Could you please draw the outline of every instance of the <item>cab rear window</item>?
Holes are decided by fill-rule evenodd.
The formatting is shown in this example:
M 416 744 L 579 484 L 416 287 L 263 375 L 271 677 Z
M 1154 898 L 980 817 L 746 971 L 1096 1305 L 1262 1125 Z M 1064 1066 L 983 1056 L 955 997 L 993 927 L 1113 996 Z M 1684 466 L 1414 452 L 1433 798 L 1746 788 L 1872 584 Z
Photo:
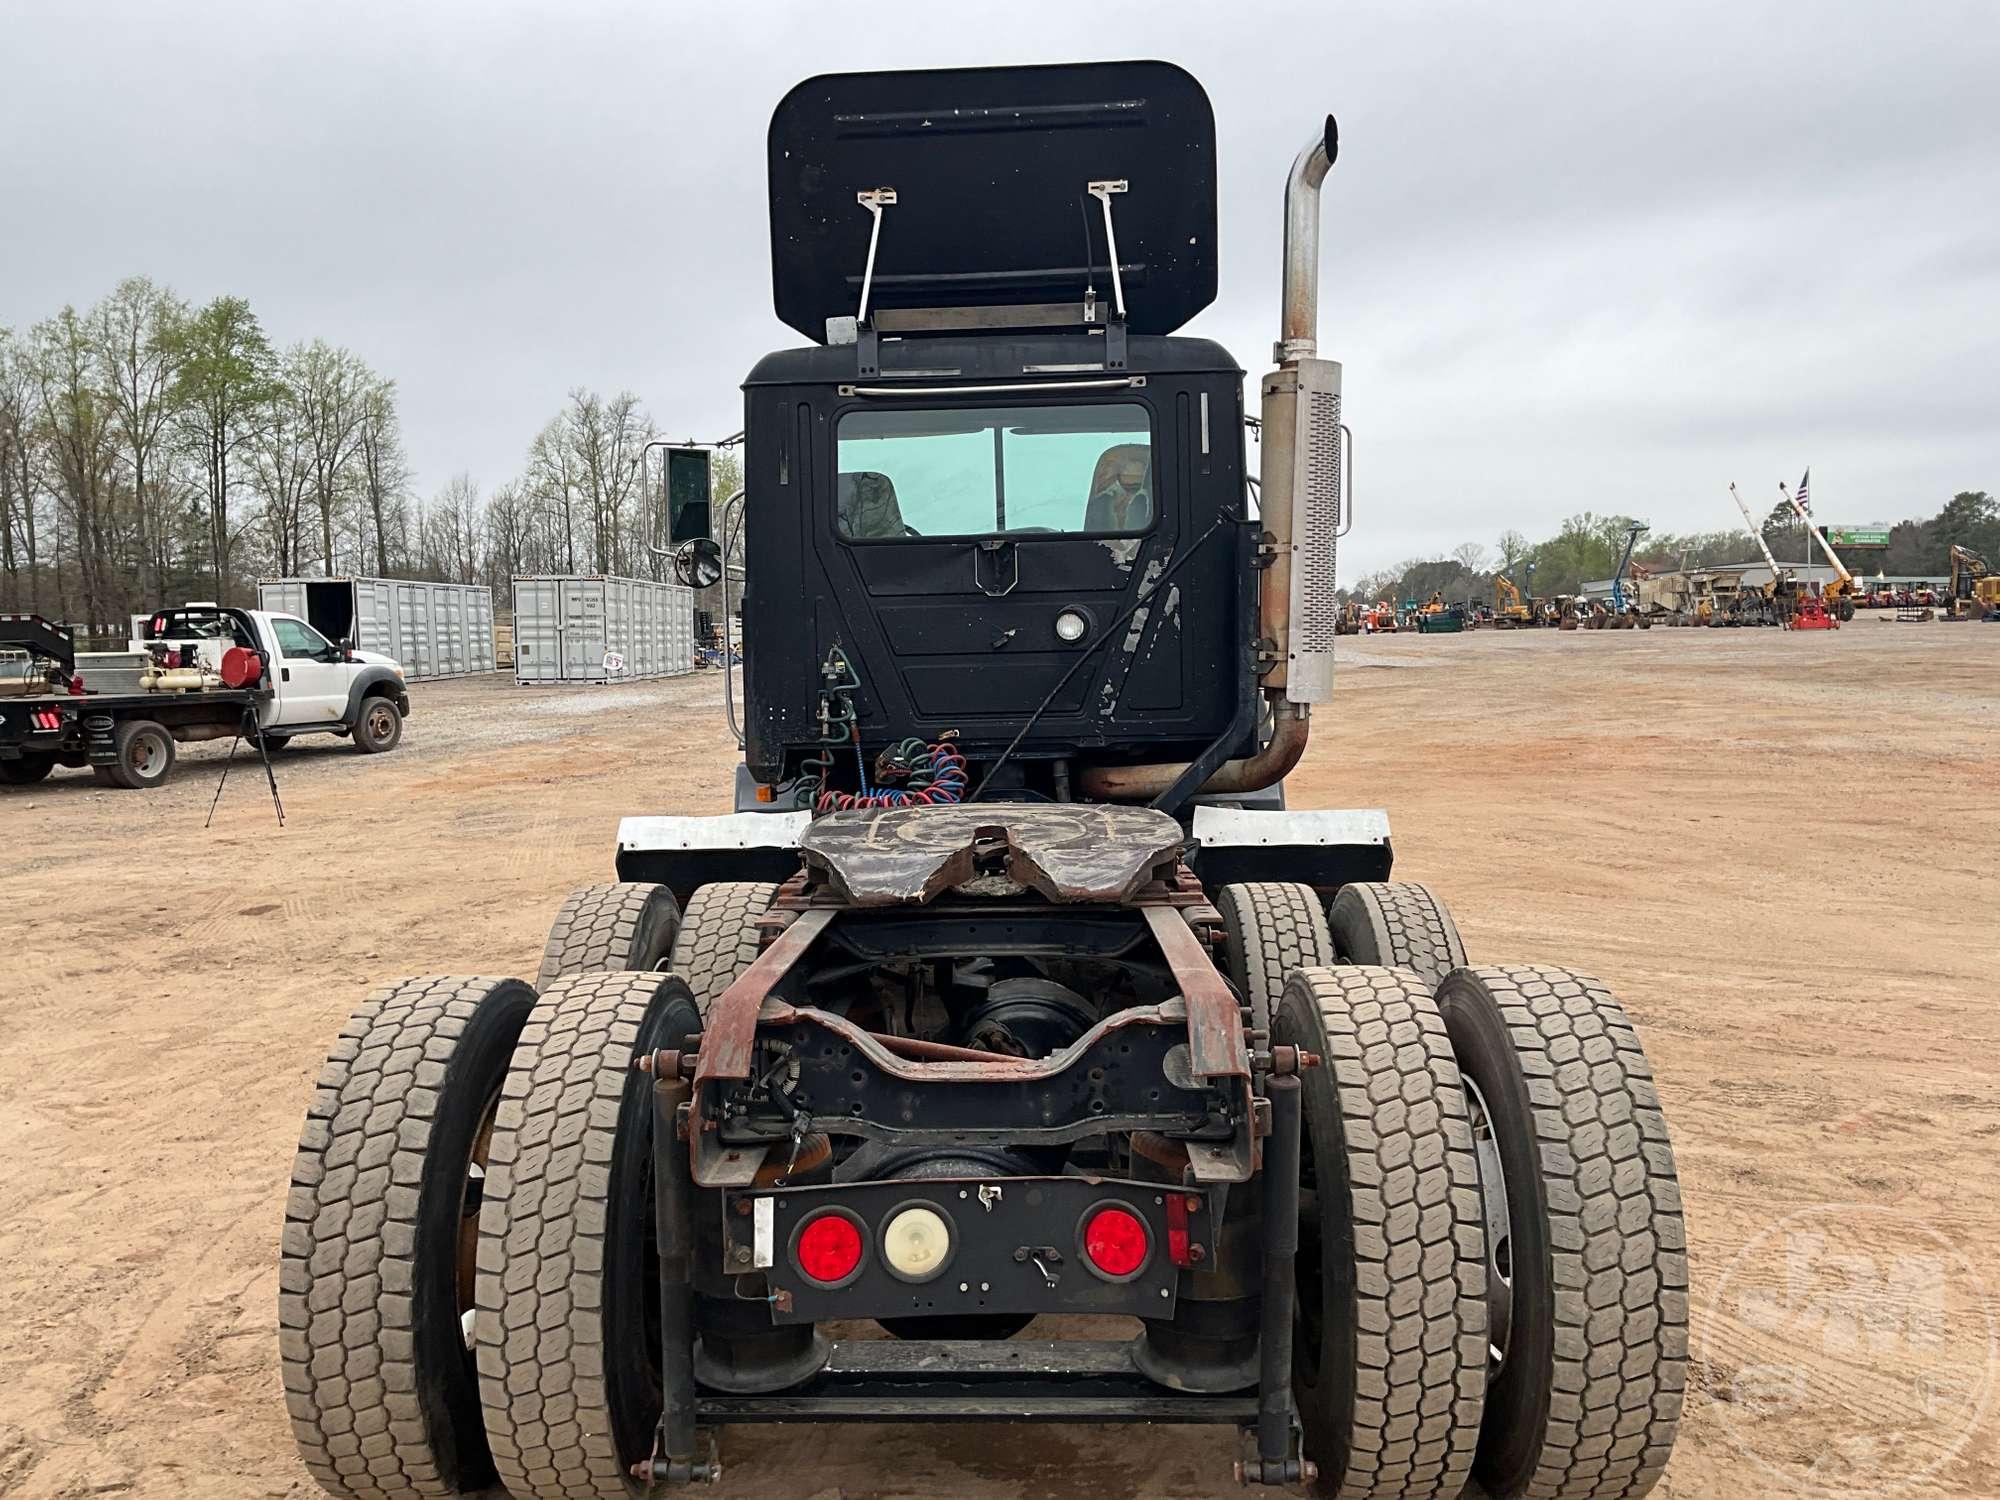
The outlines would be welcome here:
M 838 424 L 838 534 L 853 542 L 1037 534 L 1135 535 L 1150 530 L 1158 514 L 1150 424 L 1146 409 L 1135 403 L 849 411 Z

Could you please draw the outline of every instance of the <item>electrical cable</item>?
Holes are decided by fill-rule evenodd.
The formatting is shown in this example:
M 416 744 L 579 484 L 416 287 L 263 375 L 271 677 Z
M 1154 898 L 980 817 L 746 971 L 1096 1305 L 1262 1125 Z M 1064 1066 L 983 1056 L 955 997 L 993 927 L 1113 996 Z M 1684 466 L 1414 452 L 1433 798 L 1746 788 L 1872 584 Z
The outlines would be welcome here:
M 1200 551 L 1204 544 L 1226 523 L 1238 518 L 1225 511 L 1183 552 L 1169 564 L 1146 591 L 1141 595 L 1101 633 L 1099 639 L 1085 650 L 1049 691 L 1007 746 L 989 768 L 976 789 L 964 800 L 969 803 L 978 801 L 992 781 L 1061 692 L 1081 669 L 1098 653 L 1139 610 L 1147 605 L 1179 570 Z

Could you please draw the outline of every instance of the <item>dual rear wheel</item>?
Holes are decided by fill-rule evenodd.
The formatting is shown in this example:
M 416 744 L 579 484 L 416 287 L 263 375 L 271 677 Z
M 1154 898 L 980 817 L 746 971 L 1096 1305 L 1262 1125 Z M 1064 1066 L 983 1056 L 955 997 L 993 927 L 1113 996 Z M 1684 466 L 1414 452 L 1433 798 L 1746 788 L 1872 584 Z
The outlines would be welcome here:
M 1305 1074 L 1293 1384 L 1309 1454 L 1341 1496 L 1457 1496 L 1472 1479 L 1497 1500 L 1643 1495 L 1664 1467 L 1680 1412 L 1686 1351 L 1687 1264 L 1670 1145 L 1637 1035 L 1603 985 L 1564 969 L 1468 966 L 1449 914 L 1423 887 L 1348 888 L 1328 915 L 1305 887 L 1272 884 L 1222 889 L 1229 973 L 1276 1043 L 1320 1054 Z M 320 1079 L 295 1164 L 281 1267 L 281 1351 L 295 1435 L 314 1477 L 335 1494 L 359 1497 L 451 1496 L 500 1481 L 520 1500 L 640 1494 L 627 1470 L 649 1451 L 660 1404 L 657 1286 L 650 1209 L 651 1093 L 633 1060 L 699 1032 L 704 1007 L 752 960 L 769 886 L 697 890 L 684 915 L 657 886 L 596 887 L 572 897 L 552 936 L 541 996 L 516 979 L 414 979 L 375 994 L 345 1029 Z M 569 956 L 596 967 L 551 974 Z
M 1270 1014 L 1272 1041 L 1320 1053 L 1323 1066 L 1306 1071 L 1294 1383 L 1309 1454 L 1340 1495 L 1456 1496 L 1470 1476 L 1493 1500 L 1643 1495 L 1659 1478 L 1674 1439 L 1684 1390 L 1688 1316 L 1686 1254 L 1672 1154 L 1649 1067 L 1628 1018 L 1601 982 L 1565 969 L 1531 966 L 1470 967 L 1449 911 L 1422 885 L 1386 884 L 1343 887 L 1320 934 L 1307 919 L 1309 889 L 1279 884 L 1219 891 L 1229 971 L 1254 1015 Z

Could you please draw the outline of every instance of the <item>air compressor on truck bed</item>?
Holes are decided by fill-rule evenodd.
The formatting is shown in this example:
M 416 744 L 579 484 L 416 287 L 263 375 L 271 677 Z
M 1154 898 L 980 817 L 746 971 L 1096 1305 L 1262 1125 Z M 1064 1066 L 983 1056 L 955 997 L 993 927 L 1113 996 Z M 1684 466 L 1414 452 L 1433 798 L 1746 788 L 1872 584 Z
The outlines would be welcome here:
M 172 770 L 178 743 L 249 735 L 269 749 L 281 748 L 299 734 L 329 733 L 348 737 L 363 753 L 384 753 L 398 744 L 409 705 L 401 667 L 389 658 L 344 648 L 290 615 L 195 604 L 157 612 L 146 622 L 138 646 L 148 658 L 135 692 L 96 692 L 79 671 L 70 630 L 35 615 L 0 615 L 0 784 L 38 783 L 58 766 L 92 769 L 105 784 L 136 790 L 158 786 Z
M 745 525 L 744 710 L 735 814 L 626 818 L 611 883 L 574 891 L 558 913 L 536 978 L 411 978 L 370 996 L 340 1035 L 306 1114 L 284 1223 L 279 1306 L 286 1401 L 306 1465 L 337 1496 L 450 1496 L 499 1480 L 516 1500 L 622 1497 L 719 1477 L 733 1424 L 839 1422 L 1186 1422 L 1236 1430 L 1235 1475 L 1258 1486 L 1315 1481 L 1345 1496 L 1639 1496 L 1660 1476 L 1677 1429 L 1686 1361 L 1687 1268 L 1671 1147 L 1636 1032 L 1603 984 L 1562 967 L 1470 964 L 1447 909 L 1425 886 L 1394 882 L 1384 813 L 1288 809 L 1282 788 L 1332 699 L 1335 540 L 1351 512 L 1340 366 L 1317 355 L 1318 195 L 1338 149 L 1333 120 L 1311 134 L 1287 181 L 1282 334 L 1261 397 L 1261 487 L 1249 476 L 1241 369 L 1218 344 L 1176 334 L 1216 293 L 1215 130 L 1196 80 L 1160 62 L 820 76 L 779 104 L 768 138 L 775 307 L 813 345 L 766 356 L 745 381 L 745 490 L 721 508 Z M 1038 1314 L 1094 1337 L 1028 1340 Z M 835 1336 L 871 1319 L 890 1339 Z

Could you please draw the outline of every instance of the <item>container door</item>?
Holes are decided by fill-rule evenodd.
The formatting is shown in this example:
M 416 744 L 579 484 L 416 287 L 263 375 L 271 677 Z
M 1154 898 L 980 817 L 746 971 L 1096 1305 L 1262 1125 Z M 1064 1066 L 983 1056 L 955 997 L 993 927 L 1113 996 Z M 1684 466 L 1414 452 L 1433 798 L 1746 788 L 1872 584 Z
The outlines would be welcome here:
M 475 674 L 495 671 L 496 661 L 493 601 L 491 588 L 481 586 L 468 591 L 468 632 L 468 669 Z
M 667 671 L 671 676 L 693 671 L 694 640 L 693 609 L 693 590 L 673 585 L 668 602 L 668 622 Z
M 397 650 L 393 585 L 388 580 L 363 579 L 355 581 L 356 643 L 359 649 L 385 655 L 400 661 Z
M 304 618 L 307 612 L 306 584 L 302 581 L 284 580 L 260 584 L 258 592 L 258 608 L 268 613 L 282 613 Z
M 560 579 L 560 611 L 562 642 L 562 680 L 584 682 L 605 681 L 604 658 L 607 650 L 606 631 L 606 580 L 598 578 Z
M 552 683 L 564 680 L 560 586 L 557 580 L 546 578 L 517 579 L 514 584 L 514 618 L 516 677 L 521 683 Z
M 435 585 L 432 590 L 438 625 L 437 661 L 439 676 L 463 676 L 465 669 L 466 624 L 464 614 L 464 589 L 455 585 Z
M 660 662 L 658 586 L 650 581 L 636 581 L 633 586 L 633 618 L 634 658 L 631 675 L 649 678 L 660 675 Z
M 395 586 L 397 616 L 406 673 L 413 680 L 427 679 L 435 675 L 432 629 L 427 585 L 413 582 L 398 582 Z

